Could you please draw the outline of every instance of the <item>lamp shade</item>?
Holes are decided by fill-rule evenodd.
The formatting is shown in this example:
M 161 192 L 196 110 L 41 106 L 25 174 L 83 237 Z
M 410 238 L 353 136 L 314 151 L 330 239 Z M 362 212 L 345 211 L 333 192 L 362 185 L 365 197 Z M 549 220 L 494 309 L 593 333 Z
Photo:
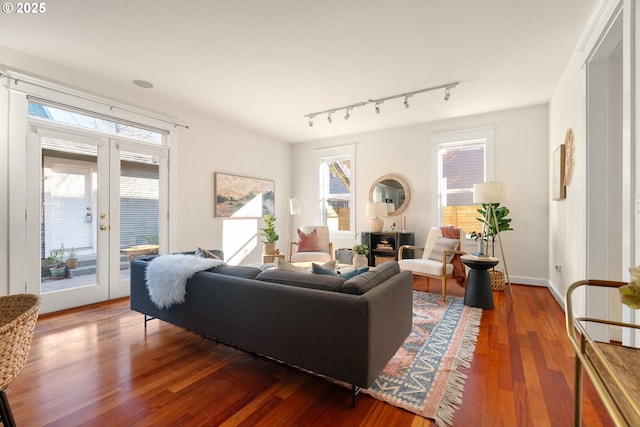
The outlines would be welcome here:
M 368 202 L 366 209 L 366 216 L 371 218 L 376 217 L 386 217 L 388 214 L 387 207 L 386 203 L 382 202 Z
M 490 182 L 486 183 L 473 184 L 473 203 L 504 203 L 509 201 L 509 197 L 508 184 L 505 182 Z
M 296 198 L 292 197 L 289 201 L 289 211 L 290 215 L 297 215 L 301 213 L 302 212 L 298 202 Z

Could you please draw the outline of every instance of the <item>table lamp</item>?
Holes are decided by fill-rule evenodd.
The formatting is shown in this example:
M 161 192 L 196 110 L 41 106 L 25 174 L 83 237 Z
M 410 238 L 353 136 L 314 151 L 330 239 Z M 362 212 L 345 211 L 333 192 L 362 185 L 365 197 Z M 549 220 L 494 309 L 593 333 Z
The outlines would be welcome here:
M 384 220 L 379 217 L 384 217 L 388 215 L 387 207 L 386 203 L 382 202 L 368 202 L 366 209 L 366 216 L 371 218 L 371 232 L 381 232 L 383 228 L 384 224 Z

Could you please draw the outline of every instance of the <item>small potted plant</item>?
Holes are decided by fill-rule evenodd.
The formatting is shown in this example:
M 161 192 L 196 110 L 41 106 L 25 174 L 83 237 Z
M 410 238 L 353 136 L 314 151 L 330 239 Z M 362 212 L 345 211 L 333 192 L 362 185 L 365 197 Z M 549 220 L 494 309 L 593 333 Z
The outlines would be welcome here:
M 353 263 L 354 268 L 360 268 L 368 266 L 368 260 L 366 256 L 369 252 L 367 245 L 357 244 L 353 246 L 352 250 L 354 254 Z
M 64 246 L 62 243 L 59 249 L 54 249 L 50 250 L 50 255 L 45 259 L 46 263 L 49 267 L 50 272 L 52 278 L 59 278 L 63 277 L 66 269 L 65 264 L 63 261 L 64 253 Z
M 265 227 L 260 229 L 260 233 L 264 238 L 263 242 L 264 246 L 263 251 L 264 254 L 271 255 L 275 253 L 275 242 L 279 239 L 279 235 L 275 232 L 275 224 L 276 218 L 269 214 L 263 215 L 263 220 L 265 224 Z
M 66 261 L 66 265 L 67 269 L 74 269 L 78 268 L 78 265 L 79 261 L 77 257 L 76 251 L 74 247 L 72 247 L 69 252 L 69 254 Z

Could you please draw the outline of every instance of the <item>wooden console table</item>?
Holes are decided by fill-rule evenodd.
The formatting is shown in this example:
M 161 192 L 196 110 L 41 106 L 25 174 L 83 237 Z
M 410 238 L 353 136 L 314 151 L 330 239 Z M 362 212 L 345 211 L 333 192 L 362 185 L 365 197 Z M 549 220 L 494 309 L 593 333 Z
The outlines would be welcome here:
M 640 349 L 613 344 L 594 341 L 589 335 L 586 329 L 588 323 L 621 326 L 640 330 L 640 326 L 613 321 L 586 317 L 574 318 L 572 303 L 572 294 L 578 287 L 589 286 L 612 288 L 619 288 L 627 283 L 620 282 L 597 280 L 586 280 L 573 283 L 566 292 L 566 329 L 571 343 L 576 353 L 574 396 L 574 426 L 581 427 L 582 399 L 582 383 L 583 369 L 589 376 L 614 422 L 618 426 L 640 426 L 640 373 L 637 366 L 640 355 Z

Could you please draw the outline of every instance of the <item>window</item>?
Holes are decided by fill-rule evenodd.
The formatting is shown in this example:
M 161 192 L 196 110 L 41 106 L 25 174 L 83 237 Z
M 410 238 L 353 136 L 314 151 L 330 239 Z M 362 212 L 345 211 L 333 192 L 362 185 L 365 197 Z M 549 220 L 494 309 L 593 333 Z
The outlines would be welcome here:
M 350 145 L 332 148 L 320 149 L 315 151 L 319 173 L 319 185 L 320 219 L 321 223 L 329 227 L 330 232 L 351 233 L 355 228 L 355 213 L 353 208 L 355 199 L 353 178 L 355 174 L 355 145 Z
M 473 203 L 473 184 L 489 181 L 493 178 L 493 128 L 482 129 L 434 135 L 432 139 L 437 165 L 437 173 L 438 217 L 441 224 L 451 224 L 463 228 L 468 235 L 474 230 L 478 231 L 481 224 L 477 219 L 479 215 L 477 211 L 479 206 Z
M 31 100 L 28 103 L 28 116 L 64 124 L 80 128 L 99 131 L 115 135 L 120 135 L 138 139 L 151 143 L 160 144 L 164 144 L 165 131 L 146 128 L 141 125 L 129 123 L 123 120 L 118 120 L 111 117 L 106 117 L 94 112 L 87 112 L 75 111 L 72 107 L 66 106 L 56 106 L 55 103 L 38 100 L 38 102 Z

